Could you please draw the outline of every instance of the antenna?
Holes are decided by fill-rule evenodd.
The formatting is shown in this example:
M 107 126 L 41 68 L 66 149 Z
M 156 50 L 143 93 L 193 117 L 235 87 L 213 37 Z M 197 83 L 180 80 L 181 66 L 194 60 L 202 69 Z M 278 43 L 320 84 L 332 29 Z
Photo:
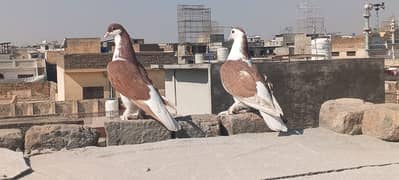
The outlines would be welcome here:
M 385 3 L 383 2 L 379 4 L 373 4 L 374 9 L 376 12 L 376 30 L 378 33 L 379 29 L 379 25 L 380 27 L 379 20 L 379 13 L 380 9 L 385 10 Z

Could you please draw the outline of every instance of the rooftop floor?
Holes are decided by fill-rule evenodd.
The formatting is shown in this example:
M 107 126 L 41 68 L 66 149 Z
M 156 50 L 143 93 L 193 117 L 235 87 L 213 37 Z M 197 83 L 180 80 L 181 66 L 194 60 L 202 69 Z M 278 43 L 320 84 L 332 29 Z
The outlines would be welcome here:
M 303 135 L 279 136 L 275 133 L 245 134 L 221 137 L 190 139 L 178 139 L 146 144 L 105 147 L 106 148 L 93 147 L 34 156 L 29 159 L 34 172 L 22 179 L 156 179 L 274 179 L 373 179 L 397 179 L 399 175 L 399 143 L 392 143 L 365 136 L 352 136 L 337 134 L 321 128 L 303 130 Z

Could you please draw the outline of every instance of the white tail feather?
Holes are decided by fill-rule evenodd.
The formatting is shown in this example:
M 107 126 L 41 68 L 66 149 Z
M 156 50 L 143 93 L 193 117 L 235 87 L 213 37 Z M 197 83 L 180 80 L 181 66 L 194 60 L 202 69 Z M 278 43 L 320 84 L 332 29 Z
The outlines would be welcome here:
M 170 102 L 169 102 L 167 98 L 163 96 L 161 96 L 165 103 L 165 105 L 166 105 L 169 112 L 173 110 L 173 113 L 171 113 L 176 115 L 177 114 L 177 110 L 175 106 Z
M 168 111 L 161 98 L 153 86 L 149 85 L 150 93 L 149 91 L 150 97 L 151 98 L 143 102 L 148 105 L 152 112 L 157 116 L 159 120 L 168 130 L 173 131 L 177 131 L 181 129 L 181 127 L 179 123 L 174 119 Z
M 287 132 L 287 128 L 282 119 L 280 118 L 282 117 L 273 117 L 265 113 L 260 111 L 260 113 L 263 118 L 270 129 L 274 131 L 278 131 Z

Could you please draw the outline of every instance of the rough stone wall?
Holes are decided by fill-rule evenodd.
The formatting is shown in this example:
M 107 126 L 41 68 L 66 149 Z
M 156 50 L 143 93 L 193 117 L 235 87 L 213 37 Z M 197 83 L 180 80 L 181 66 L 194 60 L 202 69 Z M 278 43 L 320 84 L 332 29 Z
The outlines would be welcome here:
M 106 68 L 108 62 L 112 59 L 110 55 L 108 54 L 68 54 L 64 56 L 64 68 L 67 69 L 102 69 Z
M 100 53 L 101 44 L 100 39 L 101 38 L 66 38 L 66 44 L 65 53 L 68 54 L 77 54 L 96 53 Z
M 282 108 L 288 121 L 288 127 L 301 127 L 305 128 L 318 126 L 318 117 L 320 109 L 322 103 L 328 100 L 347 97 L 350 98 L 360 98 L 366 101 L 376 103 L 384 103 L 385 99 L 384 84 L 384 63 L 382 59 L 360 59 L 358 60 L 337 60 L 315 61 L 289 62 L 290 63 L 274 62 L 256 63 L 260 72 L 268 76 L 274 87 L 274 93 Z M 232 98 L 224 89 L 220 83 L 218 68 L 221 64 L 216 64 L 212 66 L 212 93 L 213 113 L 217 113 L 228 108 L 233 102 Z
M 56 84 L 52 82 L 46 81 L 42 81 L 44 82 L 23 83 L 1 83 L 0 86 L 0 96 L 9 97 L 13 95 L 17 95 L 18 99 L 22 99 L 26 98 L 31 99 L 53 99 L 55 98 L 56 90 Z
M 306 36 L 306 34 L 297 34 L 295 37 L 295 45 L 294 54 L 311 54 L 311 37 Z
M 338 36 L 332 37 L 332 50 L 334 51 L 338 51 L 341 49 L 361 49 L 365 47 L 365 39 L 363 35 L 361 36 L 357 36 L 349 38 L 350 37 L 342 37 Z
M 396 81 L 385 81 L 385 103 L 398 103 L 398 82 Z
M 54 114 L 55 112 L 55 103 L 53 102 L 35 102 L 37 103 L 33 103 L 33 114 Z
M 46 61 L 51 64 L 56 64 L 58 62 L 63 60 L 64 56 L 64 51 L 46 51 L 45 53 Z
M 112 58 L 112 54 L 102 54 L 99 53 L 95 54 L 68 54 L 64 56 L 64 68 L 67 69 L 105 69 L 108 63 Z M 173 52 L 137 52 L 136 55 L 138 60 L 145 66 L 149 66 L 153 64 L 177 64 L 177 58 Z
M 73 109 L 77 107 L 77 102 L 75 101 L 56 101 L 55 104 L 55 113 L 64 116 L 74 113 L 75 110 Z
M 334 36 L 331 41 L 332 45 L 332 52 L 339 53 L 339 56 L 335 56 L 331 57 L 334 59 L 345 58 L 363 58 L 367 57 L 367 53 L 365 49 L 365 38 L 364 36 L 346 37 Z M 347 56 L 347 51 L 355 51 L 357 55 L 353 56 Z
M 0 104 L 0 118 L 18 117 L 31 116 L 39 116 L 56 115 L 70 117 L 82 117 L 105 116 L 105 99 L 90 99 L 92 100 L 70 101 L 48 101 L 34 102 L 30 102 L 11 104 Z
M 9 116 L 11 115 L 10 111 L 11 113 L 11 105 L 9 104 L 0 104 L 0 117 L 3 116 Z

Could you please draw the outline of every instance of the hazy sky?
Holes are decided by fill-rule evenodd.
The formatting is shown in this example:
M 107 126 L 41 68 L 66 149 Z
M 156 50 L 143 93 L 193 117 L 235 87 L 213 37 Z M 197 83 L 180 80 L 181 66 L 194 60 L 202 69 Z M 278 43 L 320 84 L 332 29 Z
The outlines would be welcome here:
M 0 42 L 9 41 L 20 45 L 30 43 L 39 42 L 43 40 L 61 40 L 66 37 L 98 37 L 103 35 L 108 24 L 112 22 L 118 22 L 124 24 L 133 38 L 144 38 L 146 42 L 177 42 L 176 5 L 181 4 L 203 4 L 212 9 L 212 19 L 217 21 L 222 25 L 244 27 L 249 34 L 262 36 L 266 39 L 271 38 L 273 34 L 279 33 L 281 28 L 288 26 L 296 26 L 297 6 L 301 0 L 184 0 L 62 0 L 1 0 L 0 13 Z M 328 32 L 361 33 L 363 26 L 362 11 L 364 0 L 313 0 L 314 4 L 320 7 L 321 15 L 325 16 L 325 22 Z M 399 0 L 384 0 L 387 6 L 386 10 L 381 12 L 381 18 L 394 15 L 399 17 Z

